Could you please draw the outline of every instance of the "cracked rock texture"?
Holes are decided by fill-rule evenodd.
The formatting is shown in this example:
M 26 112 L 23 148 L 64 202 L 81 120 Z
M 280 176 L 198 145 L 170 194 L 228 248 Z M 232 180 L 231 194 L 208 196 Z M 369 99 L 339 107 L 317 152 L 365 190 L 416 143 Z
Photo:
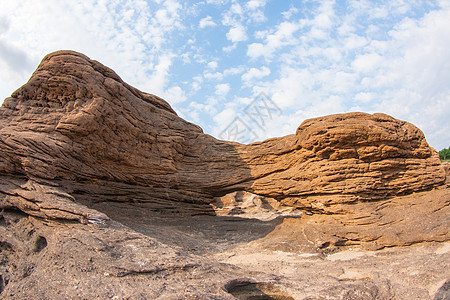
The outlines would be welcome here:
M 123 82 L 115 72 L 82 54 L 71 51 L 59 51 L 46 56 L 28 82 L 6 99 L 0 110 L 0 296 L 6 299 L 157 299 L 411 299 L 430 299 L 448 294 L 449 211 L 450 195 L 446 179 L 449 168 L 441 165 L 437 152 L 428 145 L 422 132 L 412 124 L 381 114 L 352 113 L 327 116 L 304 121 L 294 134 L 247 145 L 218 140 L 202 132 L 201 128 L 178 117 L 167 102 L 157 96 L 140 91 Z M 347 260 L 332 260 L 329 256 L 350 251 L 357 246 L 363 269 L 349 267 Z M 411 266 L 405 275 L 399 266 L 386 273 L 383 266 L 391 266 L 393 260 Z M 412 257 L 420 253 L 420 262 L 429 261 L 425 270 Z M 278 258 L 284 255 L 291 257 L 280 265 Z M 387 247 L 400 247 L 394 251 L 380 250 Z M 304 277 L 294 271 L 301 267 Z M 305 281 L 314 274 L 314 283 Z M 416 286 L 422 280 L 426 286 Z

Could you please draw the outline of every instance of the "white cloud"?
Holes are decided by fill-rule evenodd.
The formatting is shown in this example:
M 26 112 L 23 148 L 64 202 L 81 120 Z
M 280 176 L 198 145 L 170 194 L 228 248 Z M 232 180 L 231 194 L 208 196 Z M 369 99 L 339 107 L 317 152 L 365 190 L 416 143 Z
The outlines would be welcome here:
M 267 20 L 267 19 L 263 11 L 261 10 L 251 10 L 248 15 L 250 20 L 256 23 L 261 23 Z
M 243 10 L 241 5 L 237 3 L 233 3 L 230 7 L 223 15 L 222 20 L 222 24 L 226 26 L 234 26 L 239 24 L 241 22 L 238 20 L 242 19 L 243 15 Z
M 217 61 L 212 61 L 208 63 L 207 66 L 208 69 L 215 70 L 218 66 L 218 65 Z
M 202 28 L 216 26 L 217 24 L 213 21 L 211 16 L 208 16 L 200 20 L 199 25 L 200 28 Z
M 237 3 L 235 3 L 231 6 L 230 11 L 233 15 L 234 14 L 242 15 L 243 14 L 243 10 L 241 5 Z
M 328 38 L 329 38 L 328 32 L 327 31 L 320 28 L 312 28 L 307 35 L 310 39 L 324 40 Z
M 269 68 L 265 66 L 264 66 L 260 69 L 254 68 L 250 68 L 246 73 L 242 75 L 242 80 L 245 82 L 249 82 L 253 80 L 254 79 L 260 79 L 264 77 L 269 75 L 271 72 Z
M 8 17 L 6 16 L 0 15 L 0 37 L 5 33 L 7 32 L 10 26 L 10 21 Z
M 212 80 L 222 80 L 223 78 L 223 74 L 219 72 L 214 72 L 214 73 L 207 71 L 203 73 L 203 75 L 205 79 Z
M 0 59 L 8 68 L 11 73 L 17 73 L 23 75 L 33 67 L 33 63 L 25 51 L 12 44 L 11 44 L 4 40 L 0 38 Z
M 226 26 L 235 27 L 241 26 L 241 24 L 261 23 L 267 20 L 266 16 L 264 14 L 264 9 L 266 2 L 265 0 L 251 0 L 244 5 L 240 5 L 237 1 L 233 1 L 233 3 L 228 10 L 225 11 L 222 18 L 222 24 Z
M 216 85 L 215 90 L 216 95 L 222 96 L 226 96 L 230 90 L 230 85 L 225 83 L 221 84 Z
M 320 99 L 317 95 L 318 91 L 313 91 L 312 88 L 314 85 L 314 78 L 310 71 L 303 69 L 296 69 L 285 65 L 282 69 L 280 78 L 274 81 L 267 86 L 267 93 L 271 95 L 276 104 L 282 108 L 292 107 L 293 109 L 297 110 L 310 104 L 315 100 Z
M 162 49 L 169 40 L 171 32 L 181 28 L 180 17 L 181 5 L 176 1 L 166 1 L 155 10 L 144 1 L 119 0 L 112 2 L 101 1 L 97 2 L 65 2 L 53 0 L 43 1 L 35 1 L 27 0 L 21 1 L 3 0 L 2 5 L 2 11 L 12 12 L 8 27 L 3 26 L 7 31 L 2 33 L 2 48 L 3 58 L 7 57 L 11 58 L 13 54 L 28 59 L 7 59 L 9 64 L 13 63 L 12 70 L 0 74 L 1 86 L 12 85 L 11 73 L 21 69 L 25 75 L 21 76 L 21 85 L 25 82 L 39 61 L 47 53 L 61 49 L 71 49 L 82 52 L 92 58 L 98 60 L 112 68 L 126 81 L 139 88 L 151 92 L 161 91 L 167 82 L 167 74 L 164 69 L 162 74 L 154 74 L 161 70 L 160 60 Z M 149 83 L 153 77 L 157 79 L 156 83 Z M 165 50 L 163 56 L 169 51 Z M 158 69 L 153 68 L 158 65 Z
M 449 9 L 450 7 L 450 1 L 448 0 L 439 0 L 437 1 L 440 7 L 442 8 Z
M 172 104 L 177 104 L 185 101 L 187 98 L 184 91 L 183 91 L 181 87 L 177 86 L 173 86 L 168 89 L 160 94 L 163 98 Z
M 388 34 L 393 38 L 389 43 L 388 48 L 397 50 L 393 53 L 385 56 L 380 68 L 380 76 L 375 77 L 375 85 L 379 85 L 384 91 L 384 101 L 377 105 L 377 109 L 388 112 L 398 117 L 412 122 L 420 126 L 425 132 L 430 141 L 439 147 L 448 147 L 438 140 L 450 140 L 450 131 L 438 131 L 440 126 L 445 122 L 442 113 L 450 114 L 450 87 L 448 83 L 450 79 L 450 70 L 449 66 L 450 56 L 450 10 L 442 10 L 429 13 L 422 19 L 415 22 L 407 18 Z M 439 132 L 439 137 L 434 133 Z
M 361 93 L 356 94 L 354 98 L 355 100 L 355 101 L 359 102 L 368 103 L 374 100 L 375 96 L 373 93 L 363 92 L 359 92 Z
M 226 126 L 233 122 L 233 121 L 238 115 L 234 107 L 227 107 L 219 113 L 217 114 L 213 117 L 213 121 L 215 122 L 216 126 L 213 127 L 212 132 L 215 136 L 219 136 Z
M 291 8 L 287 11 L 281 13 L 285 19 L 289 19 L 295 14 L 299 12 L 299 9 L 295 7 L 289 7 Z
M 233 43 L 233 44 L 222 48 L 222 51 L 226 53 L 228 53 L 232 51 L 237 48 L 237 43 Z
M 188 52 L 184 53 L 179 56 L 181 57 L 184 64 L 189 64 L 191 63 L 191 59 L 192 53 Z
M 240 74 L 246 69 L 242 66 L 237 66 L 239 67 L 232 67 L 224 70 L 223 75 L 226 76 L 231 76 Z
M 230 1 L 228 0 L 206 0 L 206 2 L 207 4 L 222 5 Z
M 265 39 L 265 44 L 259 43 L 253 43 L 248 46 L 247 53 L 248 56 L 254 59 L 262 56 L 269 60 L 272 56 L 273 58 L 273 53 L 284 46 L 295 43 L 299 40 L 293 37 L 293 34 L 300 29 L 300 25 L 297 23 L 285 21 L 278 25 L 275 32 L 272 34 L 268 34 Z
M 211 116 L 215 115 L 218 113 L 217 108 L 218 101 L 218 97 L 212 96 L 208 97 L 204 103 L 194 102 L 196 101 L 190 101 L 188 105 L 188 113 L 189 115 L 194 114 L 198 116 L 205 113 Z
M 372 10 L 372 12 L 371 17 L 375 19 L 378 18 L 385 18 L 387 17 L 389 13 L 386 7 L 378 7 Z
M 279 79 L 272 82 L 267 82 L 265 86 L 279 106 L 300 110 L 302 116 L 309 117 L 359 109 L 370 112 L 384 112 L 418 125 L 425 133 L 430 143 L 440 148 L 446 145 L 437 141 L 450 140 L 450 133 L 440 129 L 445 122 L 443 115 L 450 115 L 450 87 L 448 83 L 450 79 L 450 68 L 446 67 L 450 59 L 450 9 L 429 12 L 421 19 L 404 18 L 386 35 L 379 35 L 383 40 L 371 40 L 369 36 L 357 35 L 358 27 L 357 18 L 345 18 L 346 30 L 338 26 L 340 36 L 337 40 L 327 38 L 326 43 L 316 48 L 312 39 L 303 41 L 308 43 L 300 44 L 284 63 L 289 63 L 292 67 L 282 67 Z M 250 45 L 247 52 L 250 57 L 267 56 L 277 52 L 277 47 L 270 48 L 266 41 L 265 45 Z M 330 12 L 330 21 L 336 17 Z M 356 54 L 353 59 L 349 59 L 352 52 Z M 372 25 L 372 32 L 379 30 Z M 336 25 L 332 20 L 330 29 Z M 404 13 L 405 8 L 398 13 Z
M 266 0 L 252 0 L 247 2 L 246 7 L 248 11 L 248 16 L 250 20 L 256 23 L 260 23 L 266 21 L 267 19 L 265 15 L 264 14 L 263 10 L 266 4 Z
M 351 64 L 354 70 L 358 72 L 366 73 L 369 72 L 373 72 L 382 62 L 383 58 L 379 55 L 376 53 L 370 53 L 366 54 L 358 55 L 355 59 Z
M 318 13 L 311 22 L 313 27 L 323 29 L 330 29 L 333 25 L 334 24 L 333 20 L 335 16 L 334 10 L 333 5 L 334 7 L 334 1 L 322 1 L 320 6 L 318 10 Z
M 152 76 L 148 83 L 152 85 L 152 90 L 156 91 L 156 93 L 163 93 L 164 91 L 165 86 L 167 85 L 170 66 L 172 65 L 172 55 L 163 55 L 165 56 L 161 56 L 159 61 L 155 68 Z
M 251 0 L 247 2 L 246 6 L 247 8 L 252 10 L 263 7 L 266 5 L 266 0 Z
M 201 86 L 199 82 L 194 81 L 191 85 L 191 90 L 194 92 L 196 92 L 200 90 L 201 88 Z
M 342 40 L 343 42 L 343 46 L 347 52 L 355 49 L 360 49 L 365 46 L 368 42 L 366 38 L 362 36 L 357 35 L 352 33 L 350 33 L 346 35 L 346 37 Z
M 230 29 L 228 33 L 226 35 L 227 39 L 234 43 L 243 41 L 247 40 L 247 36 L 245 27 L 239 24 L 231 28 Z
M 247 56 L 254 59 L 259 57 L 262 56 L 269 56 L 271 53 L 270 49 L 264 47 L 264 45 L 260 43 L 253 43 L 249 45 L 247 51 Z
M 200 123 L 201 121 L 201 119 L 198 111 L 197 110 L 193 110 L 189 112 L 189 117 L 193 122 Z

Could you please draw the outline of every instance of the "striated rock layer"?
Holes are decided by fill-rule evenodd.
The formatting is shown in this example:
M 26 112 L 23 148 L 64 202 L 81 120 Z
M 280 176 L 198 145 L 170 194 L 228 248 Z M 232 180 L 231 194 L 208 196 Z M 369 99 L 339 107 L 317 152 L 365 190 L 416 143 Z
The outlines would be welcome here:
M 421 255 L 420 268 L 415 259 L 398 252 L 363 261 L 369 268 L 368 275 L 348 270 L 348 264 L 334 262 L 330 270 L 323 255 L 353 245 L 371 250 L 429 242 L 433 243 L 449 241 L 450 192 L 444 183 L 446 175 L 435 150 L 429 147 L 422 132 L 413 125 L 382 114 L 348 113 L 312 119 L 302 123 L 295 134 L 248 145 L 218 140 L 202 132 L 201 128 L 180 118 L 164 100 L 131 87 L 110 69 L 75 51 L 59 51 L 46 56 L 28 82 L 4 101 L 0 114 L 0 298 L 11 299 L 157 299 L 251 299 L 337 299 L 389 299 L 394 298 L 425 299 L 439 290 L 438 295 L 445 293 L 449 275 L 441 261 L 448 261 L 449 246 L 432 246 L 412 251 Z M 279 261 L 278 253 L 296 254 L 302 251 L 319 256 L 299 256 L 292 264 L 309 266 L 313 258 L 321 269 L 297 272 L 289 260 L 283 262 L 290 270 L 273 268 Z M 404 263 L 419 269 L 406 274 L 390 262 L 401 255 Z M 267 262 L 260 265 L 260 252 L 266 253 Z M 320 282 L 305 283 L 313 273 Z M 429 286 L 417 287 L 416 283 L 426 281 Z M 382 274 L 387 267 L 393 267 L 389 274 Z
M 429 147 L 422 132 L 412 124 L 381 114 L 354 113 L 334 115 L 308 120 L 302 123 L 295 134 L 248 145 L 221 141 L 203 133 L 200 128 L 179 118 L 164 100 L 136 89 L 123 82 L 112 70 L 76 52 L 60 51 L 46 56 L 28 82 L 6 99 L 0 111 L 0 172 L 4 174 L 72 182 L 111 182 L 150 187 L 155 200 L 166 200 L 191 203 L 210 203 L 214 197 L 219 197 L 235 191 L 245 191 L 275 199 L 285 205 L 312 210 L 325 210 L 330 205 L 361 200 L 374 200 L 429 189 L 442 184 L 445 179 L 436 151 Z

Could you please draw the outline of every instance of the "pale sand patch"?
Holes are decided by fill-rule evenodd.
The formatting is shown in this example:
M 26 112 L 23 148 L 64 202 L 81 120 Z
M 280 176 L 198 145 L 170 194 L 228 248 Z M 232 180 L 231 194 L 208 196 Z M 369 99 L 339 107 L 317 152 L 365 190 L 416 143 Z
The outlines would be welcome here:
M 439 248 L 434 252 L 439 255 L 447 253 L 450 251 L 450 242 L 445 242 L 447 243 L 444 243 L 442 247 Z
M 362 271 L 351 269 L 345 269 L 343 275 L 342 273 L 339 277 L 338 275 L 338 279 L 343 281 L 360 280 L 368 280 L 372 279 L 372 276 L 369 275 L 361 272 Z
M 375 251 L 369 251 L 349 250 L 348 250 L 336 253 L 327 256 L 327 259 L 331 261 L 344 261 L 356 259 L 365 256 L 371 256 L 375 255 Z
M 234 253 L 226 252 L 214 256 L 221 261 L 237 265 L 240 264 L 258 264 L 264 262 L 264 263 L 271 262 L 296 263 L 300 259 L 316 258 L 320 258 L 320 254 L 306 253 L 295 253 L 280 251 L 269 251 L 265 250 L 265 251 L 254 253 Z

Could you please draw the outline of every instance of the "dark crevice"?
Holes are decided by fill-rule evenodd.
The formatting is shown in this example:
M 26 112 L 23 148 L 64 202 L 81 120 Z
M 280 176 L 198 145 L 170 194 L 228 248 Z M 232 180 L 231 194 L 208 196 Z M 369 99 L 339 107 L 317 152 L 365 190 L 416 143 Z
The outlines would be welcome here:
M 324 249 L 330 246 L 330 242 L 326 242 L 322 243 L 319 247 L 320 249 Z
M 224 287 L 225 291 L 232 295 L 237 299 L 242 300 L 294 300 L 293 297 L 284 292 L 272 283 L 265 283 L 255 282 L 248 280 L 235 279 L 229 282 Z
M 32 264 L 28 264 L 30 265 L 26 265 L 23 269 L 23 271 L 22 278 L 24 279 L 28 277 L 33 273 L 35 266 Z
M 3 276 L 1 274 L 0 277 L 0 296 L 4 290 L 6 284 L 5 284 L 3 280 Z
M 8 252 L 12 252 L 10 253 L 14 252 L 14 250 L 13 245 L 12 245 L 9 243 L 5 241 L 0 241 L 0 252 L 4 252 L 2 251 Z
M 188 271 L 199 267 L 199 265 L 197 264 L 187 264 L 183 266 L 176 266 L 165 268 L 159 268 L 144 270 L 128 270 L 117 273 L 117 277 L 133 276 L 142 275 L 155 275 L 163 273 L 166 274 L 172 274 L 178 271 Z
M 34 252 L 37 253 L 41 252 L 41 251 L 47 247 L 47 241 L 45 237 L 39 236 L 36 241 L 35 244 Z
M 2 227 L 6 227 L 7 225 L 6 221 L 3 215 L 0 215 L 0 226 Z

